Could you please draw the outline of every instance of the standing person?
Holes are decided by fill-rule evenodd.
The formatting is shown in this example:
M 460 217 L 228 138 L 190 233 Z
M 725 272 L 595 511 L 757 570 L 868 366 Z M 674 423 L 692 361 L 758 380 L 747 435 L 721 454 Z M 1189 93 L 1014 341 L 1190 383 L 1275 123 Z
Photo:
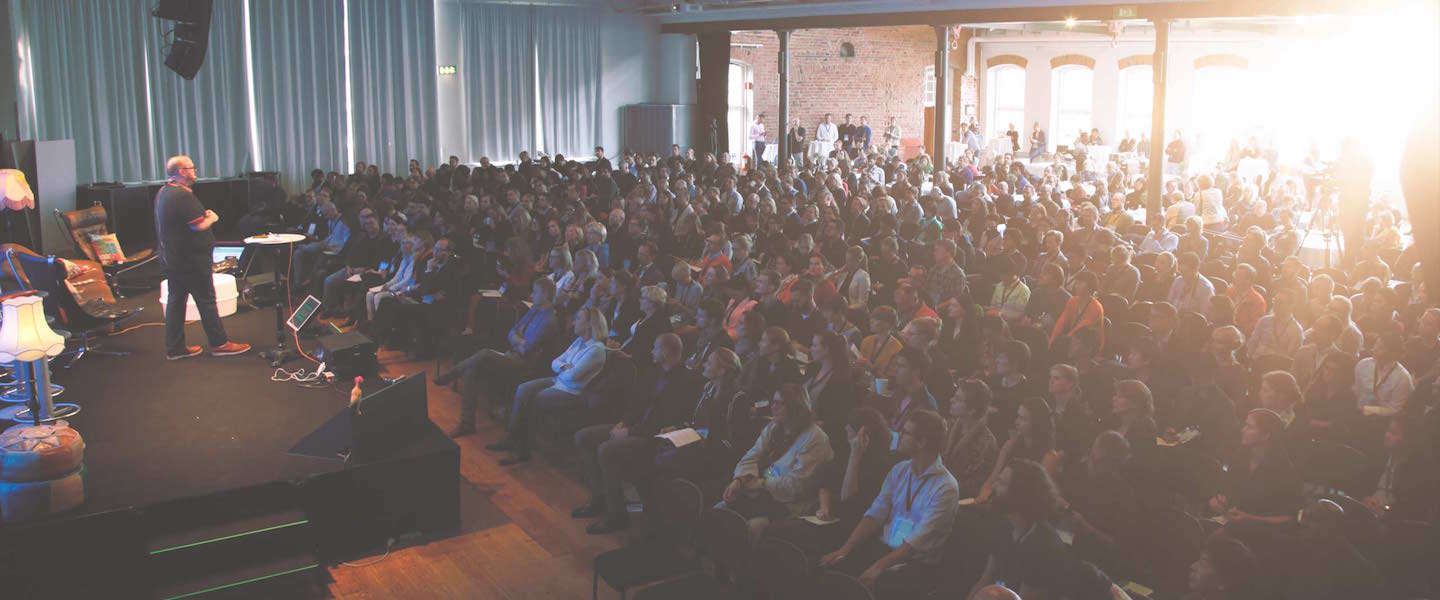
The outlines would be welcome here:
M 841 138 L 837 126 L 833 123 L 831 113 L 825 113 L 823 122 L 817 127 L 815 139 L 823 144 L 823 155 L 828 156 L 831 151 L 835 149 L 835 143 Z
M 1033 126 L 1030 138 L 1031 147 L 1029 156 L 1031 161 L 1035 161 L 1040 157 L 1045 154 L 1048 143 L 1046 133 L 1041 129 L 1038 121 L 1035 121 Z
M 844 118 L 838 129 L 839 137 L 842 148 L 848 152 L 854 147 L 855 141 L 855 126 L 851 122 L 852 114 L 847 113 Z
M 756 114 L 755 119 L 750 128 L 749 133 L 749 138 L 752 142 L 753 146 L 753 166 L 757 167 L 764 161 L 763 156 L 765 151 L 766 139 L 766 132 L 763 120 L 765 113 L 761 112 Z
M 194 163 L 188 156 L 178 155 L 166 160 L 167 182 L 157 194 L 155 202 L 155 221 L 161 260 L 168 282 L 168 297 L 165 316 L 165 342 L 167 359 L 174 360 L 199 355 L 203 350 L 201 346 L 189 346 L 185 344 L 184 327 L 188 297 L 193 297 L 213 356 L 237 355 L 248 351 L 251 345 L 229 341 L 219 316 L 212 276 L 211 261 L 214 239 L 211 229 L 220 218 L 212 211 L 204 208 L 191 189 L 198 176 Z
M 789 150 L 791 163 L 797 165 L 803 165 L 805 153 L 805 141 L 807 133 L 806 129 L 801 125 L 799 118 L 792 118 L 788 134 L 789 138 Z
M 884 133 L 885 146 L 887 151 L 890 156 L 894 156 L 898 155 L 901 138 L 901 130 L 895 117 L 891 116 Z
M 871 149 L 872 144 L 873 130 L 868 124 L 868 117 L 861 115 L 859 124 L 854 131 L 854 136 L 856 147 L 863 149 L 867 152 Z

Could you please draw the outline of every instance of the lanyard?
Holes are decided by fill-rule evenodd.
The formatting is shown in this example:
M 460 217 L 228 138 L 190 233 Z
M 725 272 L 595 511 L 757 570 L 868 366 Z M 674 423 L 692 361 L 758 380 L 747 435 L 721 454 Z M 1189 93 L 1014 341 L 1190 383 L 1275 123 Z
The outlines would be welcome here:
M 883 353 L 891 338 L 888 333 L 884 340 L 877 341 L 876 346 L 868 360 L 874 366 L 879 356 Z
M 1009 285 L 1002 288 L 1002 294 L 1000 304 L 1004 305 L 1009 303 L 1010 297 L 1014 291 L 1018 290 L 1020 285 L 1022 282 L 1017 278 L 1016 282 L 1012 285 Z
M 925 484 L 935 474 L 929 474 L 921 477 L 919 489 L 914 488 L 914 475 L 912 471 L 907 482 L 906 495 L 906 515 L 908 516 L 911 512 L 915 495 L 924 488 Z
M 1377 361 L 1376 365 L 1374 379 L 1372 386 L 1372 393 L 1375 397 L 1377 404 L 1380 400 L 1379 395 L 1379 389 L 1384 382 L 1395 370 L 1399 363 L 1392 363 L 1382 376 L 1379 370 L 1379 365 Z

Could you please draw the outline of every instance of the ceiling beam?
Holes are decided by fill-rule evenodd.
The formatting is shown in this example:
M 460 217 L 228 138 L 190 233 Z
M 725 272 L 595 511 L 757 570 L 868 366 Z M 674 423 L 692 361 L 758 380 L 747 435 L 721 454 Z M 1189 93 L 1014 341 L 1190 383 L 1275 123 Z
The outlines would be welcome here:
M 1124 19 L 1129 20 L 1281 17 L 1343 15 L 1380 12 L 1388 6 L 1401 4 L 1399 0 L 1381 0 L 1373 2 L 1356 2 L 1352 0 L 1196 0 L 1149 3 L 941 10 L 762 18 L 667 23 L 662 25 L 661 33 L 692 34 L 717 31 L 786 30 L 953 24 L 1051 22 L 1072 19 L 1087 21 Z

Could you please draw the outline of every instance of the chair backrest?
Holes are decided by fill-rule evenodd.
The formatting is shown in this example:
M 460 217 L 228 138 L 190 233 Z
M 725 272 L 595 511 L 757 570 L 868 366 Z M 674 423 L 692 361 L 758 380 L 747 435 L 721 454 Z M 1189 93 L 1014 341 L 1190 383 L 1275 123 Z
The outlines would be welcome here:
M 1129 321 L 1129 310 L 1130 304 L 1129 300 L 1118 294 L 1104 294 L 1098 299 L 1104 310 L 1104 314 L 1114 322 L 1119 323 L 1123 323 Z
M 658 485 L 652 501 L 654 513 L 659 523 L 658 531 L 659 535 L 679 546 L 690 546 L 694 544 L 704 502 L 704 495 L 701 489 L 693 482 L 683 479 L 673 479 Z
M 755 550 L 754 571 L 757 590 L 762 597 L 774 600 L 784 600 L 803 597 L 813 584 L 811 568 L 811 563 L 804 551 L 793 543 L 782 539 L 768 537 L 761 540 Z
M 617 416 L 625 409 L 625 393 L 636 380 L 637 370 L 633 358 L 621 350 L 607 349 L 604 364 L 601 371 L 586 386 L 582 391 L 581 398 L 586 409 L 594 417 L 599 418 L 607 415 Z
M 700 521 L 699 544 L 702 552 L 709 556 L 721 576 L 728 577 L 733 581 L 745 581 L 751 572 L 752 548 L 747 520 L 737 512 L 727 508 L 713 507 L 706 510 Z
M 100 205 L 96 205 L 89 208 L 72 211 L 61 212 L 57 207 L 56 211 L 71 236 L 71 240 L 77 252 L 92 261 L 99 261 L 90 241 L 90 235 L 103 235 L 109 233 L 107 224 L 108 216 L 104 207 Z
M 827 570 L 821 573 L 817 578 L 812 597 L 830 600 L 874 600 L 874 595 L 856 578 L 841 572 Z
M 20 290 L 33 290 L 22 268 L 17 265 L 12 269 L 11 261 L 3 259 L 12 252 L 36 257 L 40 256 L 23 245 L 11 243 L 0 244 L 0 275 L 9 277 L 16 281 Z
M 1355 545 L 1363 548 L 1380 542 L 1385 534 L 1385 528 L 1375 514 L 1360 501 L 1346 495 L 1336 495 L 1329 498 L 1339 504 L 1344 511 L 1341 523 L 1341 527 L 1346 539 Z
M 1308 444 L 1304 445 L 1296 461 L 1303 479 L 1307 483 L 1316 484 L 1329 488 L 1349 491 L 1356 485 L 1358 480 L 1370 467 L 1367 457 L 1357 449 L 1346 445 L 1319 440 L 1311 440 Z

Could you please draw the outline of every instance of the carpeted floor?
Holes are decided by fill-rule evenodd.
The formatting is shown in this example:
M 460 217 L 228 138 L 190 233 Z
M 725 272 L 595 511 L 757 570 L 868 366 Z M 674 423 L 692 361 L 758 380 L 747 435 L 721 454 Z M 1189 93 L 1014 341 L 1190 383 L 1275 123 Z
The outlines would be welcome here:
M 274 313 L 270 310 L 244 309 L 223 319 L 230 338 L 257 346 L 249 355 L 220 358 L 203 355 L 174 362 L 164 359 L 162 326 L 145 326 L 101 341 L 105 349 L 133 352 L 125 357 L 88 354 L 70 368 L 54 367 L 53 380 L 67 388 L 57 401 L 79 403 L 84 409 L 71 423 L 86 439 L 87 513 L 138 505 L 341 469 L 341 462 L 289 455 L 288 448 L 347 404 L 349 388 L 307 389 L 294 384 L 269 381 L 273 370 L 256 352 L 274 346 Z M 162 315 L 157 292 L 123 301 L 145 307 L 136 323 L 160 323 Z M 198 323 L 187 325 L 187 342 L 203 345 L 205 337 Z M 315 366 L 302 358 L 285 365 L 291 369 Z M 313 340 L 304 340 L 307 349 L 315 346 Z

